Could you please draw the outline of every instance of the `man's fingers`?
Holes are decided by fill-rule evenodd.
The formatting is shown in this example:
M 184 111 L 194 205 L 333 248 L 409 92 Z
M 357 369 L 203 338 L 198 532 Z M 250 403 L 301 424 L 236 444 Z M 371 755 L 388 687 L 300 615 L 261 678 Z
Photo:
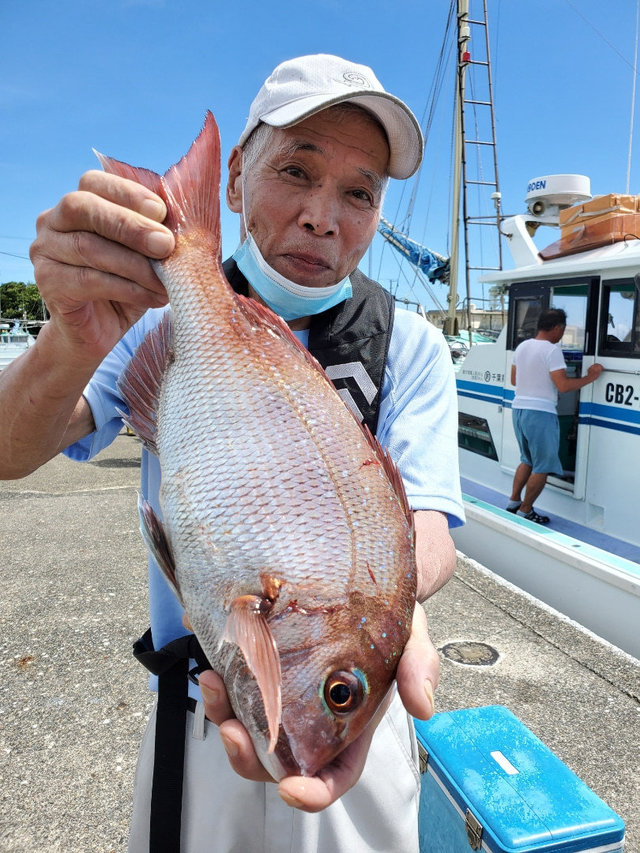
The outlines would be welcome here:
M 219 733 L 230 763 L 234 771 L 242 777 L 253 781 L 270 782 L 274 780 L 259 761 L 249 734 L 239 721 L 231 718 L 219 726 Z
M 222 678 L 212 670 L 206 670 L 199 674 L 198 680 L 207 718 L 219 726 L 226 720 L 234 718 L 234 714 L 228 699 L 226 689 Z
M 78 190 L 93 193 L 117 204 L 139 213 L 148 218 L 163 223 L 167 213 L 166 207 L 162 199 L 146 187 L 136 181 L 130 180 L 99 170 L 90 170 L 82 175 L 79 182 Z
M 56 232 L 90 232 L 127 247 L 144 255 L 155 258 L 165 258 L 174 248 L 174 239 L 172 233 L 161 224 L 133 210 L 89 192 L 76 191 L 65 195 L 56 206 L 41 216 L 37 224 L 40 229 L 44 225 Z
M 439 661 L 438 654 L 428 634 L 426 615 L 422 606 L 416 603 L 414 611 L 411 634 L 399 662 L 396 677 L 399 692 L 404 706 L 409 714 L 419 719 L 428 719 L 434 714 L 434 705 L 433 694 L 439 679 Z
M 37 241 L 32 245 L 31 256 L 43 297 L 54 306 L 59 302 L 77 302 L 84 303 L 102 299 L 130 304 L 142 304 L 146 307 L 156 307 L 167 303 L 166 292 L 146 257 L 85 232 L 57 236 L 55 248 L 49 241 L 46 255 L 41 252 Z M 62 278 L 66 286 L 62 291 L 57 285 Z

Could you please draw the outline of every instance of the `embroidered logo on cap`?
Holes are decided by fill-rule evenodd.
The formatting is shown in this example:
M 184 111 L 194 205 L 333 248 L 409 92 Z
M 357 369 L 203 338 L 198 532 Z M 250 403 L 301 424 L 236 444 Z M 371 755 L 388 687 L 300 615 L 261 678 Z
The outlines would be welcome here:
M 343 80 L 346 85 L 350 86 L 366 88 L 371 88 L 371 85 L 365 76 L 358 72 L 351 71 L 343 73 Z

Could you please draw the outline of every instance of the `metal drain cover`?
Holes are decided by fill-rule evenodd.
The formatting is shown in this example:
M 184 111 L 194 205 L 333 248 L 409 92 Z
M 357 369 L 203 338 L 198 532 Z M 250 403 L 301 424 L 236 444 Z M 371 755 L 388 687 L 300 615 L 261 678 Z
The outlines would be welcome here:
M 467 641 L 449 643 L 442 647 L 441 651 L 446 658 L 460 664 L 475 666 L 490 666 L 495 664 L 499 658 L 499 654 L 496 649 L 487 644 L 481 642 Z

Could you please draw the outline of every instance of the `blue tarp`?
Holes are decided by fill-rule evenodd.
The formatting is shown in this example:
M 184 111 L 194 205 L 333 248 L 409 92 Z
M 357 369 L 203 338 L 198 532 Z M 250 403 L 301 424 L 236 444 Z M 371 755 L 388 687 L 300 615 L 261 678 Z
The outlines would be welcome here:
M 425 273 L 431 282 L 438 280 L 444 283 L 448 283 L 450 266 L 449 259 L 425 247 L 393 228 L 392 224 L 381 218 L 377 231 L 398 251 L 406 257 L 412 264 Z

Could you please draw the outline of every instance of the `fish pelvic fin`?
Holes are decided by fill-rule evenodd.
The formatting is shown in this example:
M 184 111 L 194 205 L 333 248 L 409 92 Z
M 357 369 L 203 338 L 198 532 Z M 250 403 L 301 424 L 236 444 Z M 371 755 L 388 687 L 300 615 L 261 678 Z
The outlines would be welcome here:
M 168 213 L 163 223 L 176 234 L 194 229 L 202 229 L 213 237 L 219 259 L 220 253 L 220 139 L 217 125 L 212 113 L 207 111 L 203 128 L 185 156 L 161 177 L 153 171 L 132 166 L 93 150 L 105 171 L 140 183 L 161 197 L 166 205 Z
M 282 711 L 281 694 L 281 674 L 280 661 L 277 646 L 267 621 L 266 614 L 272 605 L 270 601 L 262 596 L 252 595 L 244 595 L 233 599 L 221 640 L 238 645 L 248 666 L 253 674 L 260 690 L 269 731 L 269 753 L 273 752 L 277 743 Z
M 182 599 L 176 578 L 174 558 L 171 546 L 162 523 L 149 503 L 139 493 L 138 500 L 138 508 L 140 520 L 140 527 L 143 538 L 150 552 L 182 605 Z
M 173 358 L 172 341 L 172 315 L 167 311 L 158 325 L 147 334 L 117 381 L 118 390 L 128 408 L 128 415 L 118 410 L 125 423 L 143 442 L 146 448 L 157 455 L 156 439 L 157 425 L 157 406 L 160 386 L 167 366 Z

